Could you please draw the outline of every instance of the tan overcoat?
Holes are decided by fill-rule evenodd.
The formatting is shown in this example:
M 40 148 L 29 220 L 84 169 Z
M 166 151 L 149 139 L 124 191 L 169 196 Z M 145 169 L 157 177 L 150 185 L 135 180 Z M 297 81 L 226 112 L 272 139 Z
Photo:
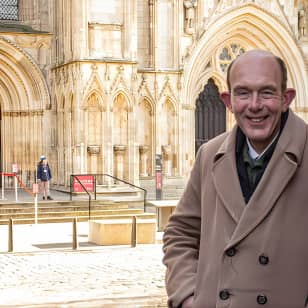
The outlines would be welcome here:
M 169 307 L 178 307 L 185 298 L 194 293 L 194 308 L 256 308 L 262 306 L 270 308 L 295 308 L 308 307 L 308 158 L 307 125 L 291 111 L 272 157 L 257 187 L 248 204 L 244 202 L 237 173 L 235 154 L 236 127 L 229 133 L 225 133 L 202 146 L 196 158 L 189 182 L 173 216 L 171 217 L 164 234 L 164 263 L 167 267 L 166 284 L 169 300 Z

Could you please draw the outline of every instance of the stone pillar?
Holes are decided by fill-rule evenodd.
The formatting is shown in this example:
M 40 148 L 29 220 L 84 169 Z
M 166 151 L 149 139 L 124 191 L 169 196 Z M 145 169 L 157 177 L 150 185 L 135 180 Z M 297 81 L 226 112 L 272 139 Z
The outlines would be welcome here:
M 148 176 L 147 167 L 147 161 L 148 157 L 147 153 L 149 149 L 149 146 L 145 145 L 141 145 L 139 146 L 140 162 L 140 176 Z
M 171 145 L 164 145 L 163 147 L 162 145 L 163 163 L 163 174 L 167 176 L 171 176 L 172 166 L 172 156 Z
M 80 145 L 80 171 L 81 173 L 85 173 L 85 146 L 83 142 L 81 142 Z
M 98 145 L 90 145 L 87 147 L 87 151 L 90 155 L 90 164 L 91 168 L 90 172 L 93 173 L 97 173 L 97 157 L 100 152 L 100 146 Z
M 114 152 L 115 160 L 114 158 L 115 166 L 115 172 L 116 170 L 115 176 L 120 179 L 123 179 L 124 175 L 124 155 L 126 150 L 126 146 L 124 145 L 114 145 Z

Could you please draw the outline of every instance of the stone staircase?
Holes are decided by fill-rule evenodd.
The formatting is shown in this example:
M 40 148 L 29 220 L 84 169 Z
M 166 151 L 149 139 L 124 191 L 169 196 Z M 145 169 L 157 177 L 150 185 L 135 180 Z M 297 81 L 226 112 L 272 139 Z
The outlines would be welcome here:
M 38 202 L 38 223 L 70 222 L 75 218 L 79 221 L 89 221 L 89 204 L 88 200 L 74 200 L 72 201 L 58 201 Z M 124 219 L 131 218 L 134 216 L 145 219 L 152 219 L 157 217 L 154 213 L 144 213 L 143 201 L 133 200 L 129 201 L 119 200 L 92 200 L 90 210 L 90 220 L 113 219 Z M 0 225 L 8 224 L 9 218 L 13 219 L 14 224 L 33 224 L 35 221 L 35 210 L 33 202 L 24 202 L 14 203 L 10 202 L 4 203 L 0 203 Z

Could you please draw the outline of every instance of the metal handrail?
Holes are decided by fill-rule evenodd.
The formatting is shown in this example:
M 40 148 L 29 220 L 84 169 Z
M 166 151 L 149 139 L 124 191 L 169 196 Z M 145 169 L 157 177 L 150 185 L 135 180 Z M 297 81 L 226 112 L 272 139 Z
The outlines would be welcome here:
M 100 174 L 98 175 L 106 176 L 110 177 L 118 181 L 120 181 L 131 186 L 141 190 L 144 192 L 144 211 L 145 213 L 146 203 L 147 190 L 141 187 L 135 185 L 126 181 L 113 176 L 108 174 Z
M 86 188 L 80 181 L 78 178 L 78 176 L 93 176 L 94 178 L 94 187 L 95 201 L 96 199 L 96 185 L 97 181 L 96 180 L 97 176 L 106 176 L 111 178 L 117 181 L 122 182 L 132 187 L 142 190 L 143 192 L 144 212 L 146 211 L 146 204 L 147 190 L 139 186 L 133 184 L 129 182 L 118 178 L 109 174 L 108 174 L 102 173 L 104 174 L 72 174 L 71 176 L 70 195 L 70 200 L 72 200 L 72 196 L 73 190 L 72 192 L 73 184 L 73 178 L 76 177 L 76 178 L 83 189 L 89 196 L 89 202 L 91 201 L 89 192 Z M 89 205 L 89 213 L 90 211 L 90 203 Z M 90 213 L 89 216 L 90 218 Z
M 71 181 L 70 190 L 70 199 L 72 202 L 72 197 L 73 181 L 74 177 L 76 178 L 78 182 L 86 193 L 87 193 L 89 198 L 88 213 L 88 220 L 90 220 L 91 216 L 91 194 L 89 192 L 79 179 L 78 176 L 80 175 L 71 175 L 70 183 Z M 96 185 L 95 186 L 96 188 Z

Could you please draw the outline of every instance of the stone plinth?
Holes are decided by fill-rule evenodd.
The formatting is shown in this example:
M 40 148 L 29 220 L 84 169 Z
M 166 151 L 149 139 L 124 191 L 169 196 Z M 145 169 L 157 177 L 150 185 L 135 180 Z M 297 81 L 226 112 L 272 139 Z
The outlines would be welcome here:
M 98 220 L 89 222 L 89 242 L 91 242 L 100 245 L 131 245 L 132 229 L 132 219 L 107 219 L 105 220 Z M 156 219 L 143 219 L 137 218 L 137 244 L 151 244 L 155 243 L 156 227 Z

